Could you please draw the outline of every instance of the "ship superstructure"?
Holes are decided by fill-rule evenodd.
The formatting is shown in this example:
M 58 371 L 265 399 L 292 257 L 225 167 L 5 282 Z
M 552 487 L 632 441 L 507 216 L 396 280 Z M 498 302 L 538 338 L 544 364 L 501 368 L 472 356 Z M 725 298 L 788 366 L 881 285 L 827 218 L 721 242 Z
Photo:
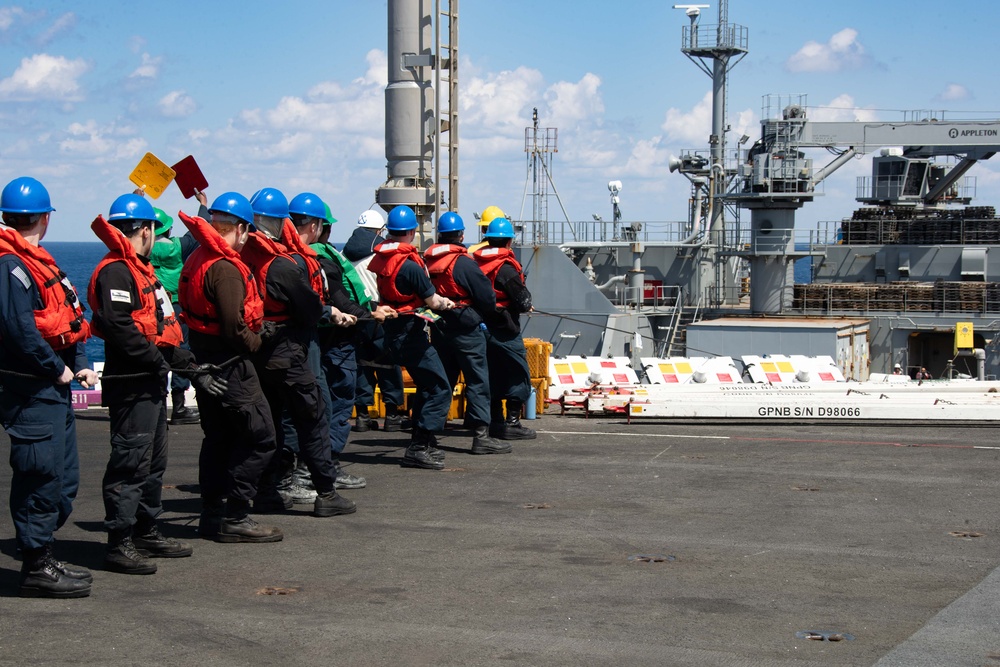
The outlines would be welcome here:
M 986 376 L 1000 376 L 1000 356 L 988 353 L 1000 326 L 1000 268 L 990 271 L 989 251 L 1000 252 L 1000 233 L 993 208 L 972 205 L 971 166 L 1000 150 L 1000 119 L 954 121 L 931 112 L 907 114 L 898 121 L 820 122 L 812 120 L 805 95 L 767 95 L 764 99 L 760 137 L 728 141 L 726 87 L 730 71 L 749 51 L 748 29 L 729 21 L 728 0 L 720 0 L 715 24 L 702 22 L 703 5 L 675 5 L 689 18 L 681 33 L 681 51 L 712 78 L 713 118 L 705 149 L 684 150 L 669 166 L 691 183 L 687 221 L 622 222 L 618 205 L 619 181 L 608 183 L 615 212 L 611 221 L 549 221 L 547 201 L 556 184 L 536 149 L 530 219 L 513 220 L 520 233 L 517 248 L 537 308 L 524 325 L 525 335 L 552 341 L 554 355 L 627 356 L 639 364 L 642 356 L 781 354 L 830 354 L 849 378 L 864 381 L 870 372 L 888 372 L 896 362 L 911 371 L 925 366 L 935 377 L 964 370 L 972 375 L 977 363 L 955 357 L 955 330 L 972 331 L 973 348 L 987 355 Z M 458 202 L 457 82 L 458 78 L 458 0 L 390 0 L 386 144 L 388 179 L 376 199 L 387 210 L 397 203 L 410 203 L 426 223 Z M 796 212 L 822 194 L 821 184 L 847 162 L 872 154 L 872 175 L 858 183 L 858 200 L 864 205 L 848 219 L 805 231 L 796 227 Z M 782 320 L 772 349 L 747 349 L 760 320 Z M 810 332 L 832 327 L 851 343 L 831 349 Z M 793 262 L 811 257 L 812 281 L 795 285 Z M 525 135 L 537 149 L 539 124 L 537 116 Z

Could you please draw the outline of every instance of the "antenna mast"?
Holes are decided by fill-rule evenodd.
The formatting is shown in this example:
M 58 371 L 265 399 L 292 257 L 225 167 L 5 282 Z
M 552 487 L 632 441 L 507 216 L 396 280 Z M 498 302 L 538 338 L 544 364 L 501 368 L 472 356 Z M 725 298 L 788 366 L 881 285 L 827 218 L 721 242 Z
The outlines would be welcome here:
M 718 25 L 700 25 L 700 12 L 709 5 L 680 4 L 673 7 L 677 9 L 684 9 L 691 25 L 683 27 L 681 51 L 703 71 L 711 77 L 713 86 L 713 105 L 712 130 L 709 137 L 710 151 L 711 196 L 721 205 L 712 206 L 712 218 L 709 229 L 711 243 L 716 248 L 721 248 L 724 240 L 725 208 L 723 204 L 728 187 L 729 173 L 726 169 L 725 157 L 726 135 L 729 129 L 726 121 L 728 72 L 748 53 L 748 31 L 746 27 L 728 23 L 728 0 L 719 0 Z M 722 271 L 717 271 L 716 290 L 722 290 Z
M 527 170 L 525 186 L 519 217 L 523 222 L 524 207 L 528 194 L 528 185 L 532 185 L 532 216 L 531 221 L 534 232 L 532 242 L 537 243 L 546 243 L 549 237 L 548 220 L 548 198 L 554 195 L 566 221 L 569 224 L 569 217 L 562 203 L 552 177 L 551 163 L 557 150 L 558 128 L 539 128 L 538 110 L 534 107 L 532 117 L 533 126 L 525 128 L 525 151 L 527 155 Z M 550 186 L 553 194 L 548 194 Z M 575 240 L 575 230 L 571 227 Z

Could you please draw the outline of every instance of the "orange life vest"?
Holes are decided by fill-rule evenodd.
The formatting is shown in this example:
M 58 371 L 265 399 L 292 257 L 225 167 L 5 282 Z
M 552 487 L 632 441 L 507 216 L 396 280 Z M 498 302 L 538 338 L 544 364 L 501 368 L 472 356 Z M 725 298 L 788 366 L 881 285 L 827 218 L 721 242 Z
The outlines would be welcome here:
M 242 259 L 252 272 L 256 280 L 259 292 L 263 295 L 263 305 L 264 319 L 269 321 L 280 322 L 288 321 L 291 317 L 287 304 L 277 300 L 267 293 L 266 284 L 267 273 L 270 266 L 277 257 L 284 257 L 290 261 L 294 262 L 283 245 L 271 239 L 261 232 L 251 232 L 246 244 L 240 254 Z
M 328 287 L 326 276 L 320 265 L 316 251 L 304 243 L 290 220 L 285 218 L 282 229 L 282 242 L 291 255 L 300 255 L 306 264 L 310 286 L 323 302 L 327 303 Z
M 226 260 L 235 266 L 242 276 L 245 287 L 243 314 L 245 324 L 252 331 L 259 332 L 263 322 L 263 303 L 251 271 L 242 260 L 240 254 L 233 250 L 210 224 L 200 217 L 191 217 L 180 211 L 179 216 L 200 244 L 184 264 L 179 284 L 179 299 L 183 310 L 180 316 L 191 329 L 204 334 L 217 336 L 222 334 L 216 305 L 205 297 L 204 283 L 208 271 L 217 261 Z
M 467 291 L 456 283 L 454 276 L 454 267 L 460 256 L 468 256 L 468 250 L 463 245 L 447 244 L 436 244 L 429 247 L 424 254 L 424 258 L 430 279 L 437 293 L 454 301 L 457 306 L 469 306 L 472 302 L 470 296 Z
M 522 267 L 517 260 L 512 250 L 508 248 L 486 246 L 476 250 L 473 254 L 474 259 L 478 262 L 481 269 L 490 281 L 496 295 L 497 307 L 508 308 L 510 304 L 509 296 L 503 291 L 496 288 L 495 281 L 500 270 L 504 264 L 510 264 L 515 268 L 523 281 L 524 279 Z
M 139 306 L 131 314 L 138 331 L 148 340 L 159 347 L 177 347 L 183 343 L 183 333 L 175 315 L 168 293 L 156 277 L 153 266 L 140 260 L 132 245 L 122 232 L 108 223 L 102 216 L 97 216 L 90 227 L 109 249 L 92 274 L 88 289 L 88 302 L 96 309 L 97 300 L 96 283 L 99 273 L 110 263 L 122 261 L 129 270 L 139 295 Z M 96 321 L 92 325 L 94 335 L 105 338 Z M 105 308 L 109 308 L 111 304 L 105 304 Z
M 368 266 L 368 270 L 376 274 L 377 284 L 381 302 L 402 313 L 411 312 L 425 305 L 424 300 L 415 294 L 402 294 L 396 289 L 395 279 L 404 262 L 411 259 L 415 262 L 426 272 L 427 270 L 416 248 L 410 244 L 387 241 L 375 247 L 375 253 Z
M 59 269 L 51 255 L 43 248 L 30 244 L 14 229 L 0 228 L 0 256 L 15 254 L 25 265 L 40 294 L 42 309 L 33 311 L 36 326 L 41 336 L 53 350 L 61 350 L 86 340 L 90 335 L 90 327 L 83 314 L 83 309 L 75 289 L 65 274 Z

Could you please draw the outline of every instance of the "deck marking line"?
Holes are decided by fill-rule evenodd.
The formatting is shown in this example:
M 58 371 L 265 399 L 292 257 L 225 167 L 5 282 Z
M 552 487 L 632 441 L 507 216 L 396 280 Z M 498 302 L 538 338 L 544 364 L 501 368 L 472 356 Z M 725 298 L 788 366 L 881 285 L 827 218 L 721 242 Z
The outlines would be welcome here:
M 596 432 L 572 432 L 542 431 L 540 430 L 536 433 L 543 434 L 583 435 L 606 436 L 622 436 L 645 437 L 681 438 L 726 440 L 733 439 L 729 436 L 684 435 L 676 434 L 656 434 L 634 433 L 618 433 Z
M 995 446 L 984 446 L 938 443 L 907 443 L 895 441 L 866 441 L 850 440 L 816 439 L 770 438 L 761 438 L 745 436 L 735 436 L 731 439 L 738 441 L 751 441 L 804 444 L 828 444 L 851 445 L 886 446 L 898 447 L 962 449 L 979 449 L 996 450 L 1000 448 Z

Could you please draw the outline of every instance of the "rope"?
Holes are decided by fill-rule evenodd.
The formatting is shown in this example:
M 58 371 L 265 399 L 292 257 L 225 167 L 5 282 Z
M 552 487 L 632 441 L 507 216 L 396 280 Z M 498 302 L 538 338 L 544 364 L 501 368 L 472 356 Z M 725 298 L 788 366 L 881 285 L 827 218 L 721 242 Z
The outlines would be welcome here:
M 100 381 L 113 380 L 115 381 L 146 378 L 151 377 L 158 377 L 160 373 L 154 372 L 146 372 L 142 373 L 105 375 L 104 373 L 99 374 Z M 40 376 L 35 374 L 23 373 L 0 368 L 0 374 L 26 379 L 41 380 L 51 380 L 51 378 Z M 219 371 L 196 369 L 176 369 L 173 371 L 184 376 L 194 376 L 211 374 Z M 236 356 L 218 365 L 219 370 L 226 368 L 240 361 L 242 357 Z

